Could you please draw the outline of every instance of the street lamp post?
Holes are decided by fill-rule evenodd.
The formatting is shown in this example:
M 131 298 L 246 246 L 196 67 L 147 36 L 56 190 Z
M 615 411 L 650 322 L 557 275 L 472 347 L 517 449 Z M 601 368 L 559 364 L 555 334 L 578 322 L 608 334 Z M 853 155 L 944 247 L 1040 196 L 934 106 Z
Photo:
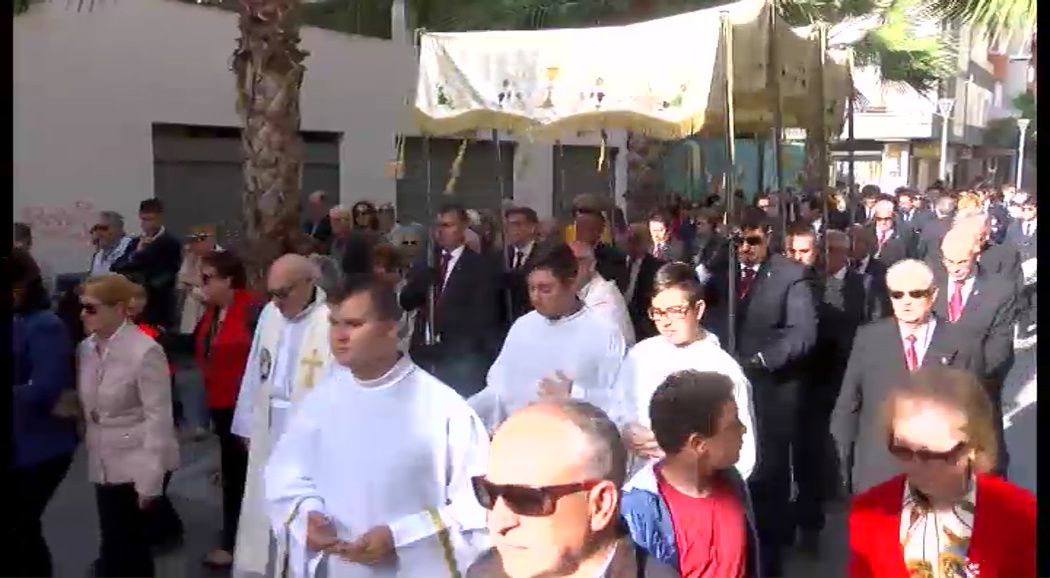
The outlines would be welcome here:
M 943 98 L 938 100 L 937 105 L 937 114 L 942 117 L 939 169 L 939 179 L 943 179 L 947 183 L 949 179 L 947 177 L 947 164 L 948 136 L 949 122 L 954 104 L 954 99 L 950 98 Z
M 1016 165 L 1015 188 L 1019 190 L 1022 188 L 1025 153 L 1026 137 L 1026 133 L 1030 123 L 1030 119 L 1022 118 L 1017 118 L 1017 124 L 1019 131 L 1018 156 Z

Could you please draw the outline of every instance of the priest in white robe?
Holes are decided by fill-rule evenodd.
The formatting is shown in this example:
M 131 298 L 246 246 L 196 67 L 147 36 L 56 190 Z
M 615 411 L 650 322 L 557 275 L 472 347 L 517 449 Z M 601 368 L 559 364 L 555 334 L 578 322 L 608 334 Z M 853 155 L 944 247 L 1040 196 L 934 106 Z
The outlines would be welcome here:
M 315 576 L 322 560 L 326 562 L 328 577 L 459 577 L 488 546 L 485 511 L 475 498 L 471 478 L 485 474 L 489 438 L 480 420 L 458 393 L 419 367 L 398 349 L 397 326 L 402 314 L 390 285 L 372 277 L 352 277 L 330 298 L 332 350 L 338 365 L 303 401 L 274 450 L 266 469 L 266 496 L 271 524 L 278 539 L 276 576 Z
M 293 410 L 306 392 L 321 379 L 332 357 L 328 339 L 329 324 L 324 292 L 316 286 L 321 272 L 308 258 L 290 253 L 276 260 L 268 273 L 267 284 L 271 301 L 261 311 L 239 393 L 231 428 L 232 433 L 244 438 L 249 448 L 249 462 L 234 555 L 234 576 L 268 575 L 271 549 L 271 536 L 265 507 L 262 473 L 272 447 L 280 437 Z
M 577 266 L 576 259 L 568 245 L 547 247 L 535 260 L 527 276 L 530 298 L 534 310 L 518 318 L 509 331 L 499 355 L 487 374 L 487 387 L 468 400 L 490 431 L 494 431 L 513 412 L 541 399 L 570 397 L 587 401 L 608 412 L 617 407 L 619 393 L 615 389 L 615 382 L 626 348 L 622 330 L 605 313 L 584 305 L 578 297 L 575 286 Z
M 699 323 L 704 311 L 702 287 L 693 268 L 685 263 L 667 263 L 657 271 L 650 313 L 659 334 L 640 342 L 629 351 L 618 375 L 616 389 L 623 394 L 618 398 L 622 403 L 611 415 L 624 430 L 625 438 L 634 456 L 630 468 L 631 475 L 650 462 L 660 458 L 662 454 L 652 434 L 649 416 L 649 403 L 657 387 L 670 375 L 678 371 L 689 370 L 720 373 L 730 378 L 735 385 L 734 396 L 739 408 L 741 421 L 747 429 L 736 468 L 746 479 L 754 469 L 756 460 L 755 423 L 750 383 L 737 361 L 721 347 L 717 336 L 704 330 Z
M 578 262 L 578 271 L 575 284 L 578 296 L 587 307 L 595 310 L 606 316 L 620 329 L 627 347 L 634 345 L 636 338 L 633 324 L 624 298 L 614 281 L 604 279 L 597 271 L 597 264 L 593 245 L 580 241 L 574 241 L 569 244 Z

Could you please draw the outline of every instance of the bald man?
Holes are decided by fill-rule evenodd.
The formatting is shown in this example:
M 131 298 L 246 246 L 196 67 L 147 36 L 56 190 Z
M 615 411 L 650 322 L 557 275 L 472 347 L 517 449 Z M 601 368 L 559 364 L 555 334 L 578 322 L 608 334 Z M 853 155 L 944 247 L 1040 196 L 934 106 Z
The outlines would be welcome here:
M 330 361 L 328 309 L 325 305 L 326 294 L 316 286 L 322 272 L 307 256 L 288 254 L 276 259 L 267 274 L 267 290 L 270 300 L 260 314 L 236 404 L 231 430 L 249 444 L 249 465 L 235 552 L 234 575 L 247 575 L 240 572 L 266 575 L 270 548 L 269 519 L 266 515 L 262 481 L 262 473 L 271 449 L 283 432 L 285 424 L 299 400 L 318 382 Z
M 586 306 L 602 313 L 621 330 L 625 343 L 629 347 L 636 343 L 634 327 L 624 297 L 614 281 L 604 279 L 598 271 L 594 245 L 578 240 L 568 243 L 578 262 L 578 273 L 576 279 L 576 287 L 579 298 Z
M 1000 275 L 985 272 L 978 263 L 979 237 L 973 229 L 965 227 L 955 227 L 947 233 L 941 245 L 942 264 L 935 269 L 938 293 L 933 309 L 939 316 L 954 324 L 959 331 L 979 344 L 983 356 L 984 382 L 997 415 L 999 441 L 1002 442 L 1002 387 L 1015 358 L 1013 328 L 1016 315 L 1016 292 L 1012 283 Z M 1005 445 L 1001 443 L 996 471 L 1005 475 L 1008 458 Z
M 306 206 L 306 210 L 307 218 L 303 225 L 302 229 L 304 234 L 308 235 L 324 245 L 327 245 L 332 235 L 332 228 L 328 210 L 330 204 L 325 193 L 319 190 L 313 192 L 307 197 Z
M 891 388 L 905 381 L 910 372 L 926 365 L 946 365 L 983 375 L 982 355 L 975 341 L 952 324 L 933 313 L 933 305 L 939 294 L 933 270 L 920 260 L 905 259 L 888 268 L 886 279 L 894 315 L 861 327 L 857 332 L 831 420 L 831 429 L 837 448 L 847 487 L 854 493 L 859 493 L 900 473 L 898 463 L 888 450 L 881 402 Z
M 481 556 L 467 572 L 468 577 L 506 576 L 513 578 L 552 576 L 571 578 L 616 577 L 677 577 L 678 572 L 644 553 L 631 541 L 620 521 L 620 497 L 626 474 L 627 452 L 617 426 L 598 407 L 576 400 L 536 403 L 513 414 L 496 432 L 490 447 L 487 474 L 474 479 L 474 490 L 480 504 L 489 511 L 488 527 L 494 548 Z
M 978 253 L 977 258 L 981 265 L 982 270 L 986 273 L 1002 277 L 1013 285 L 1017 293 L 1022 293 L 1024 285 L 1022 263 L 1019 249 L 1013 243 L 999 244 L 992 239 L 991 217 L 985 210 L 977 208 L 959 210 L 955 218 L 953 228 L 957 227 L 969 230 L 977 237 Z

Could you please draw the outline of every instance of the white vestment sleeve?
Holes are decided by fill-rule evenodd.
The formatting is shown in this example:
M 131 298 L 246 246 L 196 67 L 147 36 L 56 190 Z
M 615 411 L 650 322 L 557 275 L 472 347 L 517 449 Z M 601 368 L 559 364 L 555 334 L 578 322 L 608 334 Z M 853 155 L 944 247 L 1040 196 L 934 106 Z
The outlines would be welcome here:
M 639 423 L 639 408 L 636 371 L 635 357 L 632 350 L 627 353 L 617 374 L 614 390 L 618 394 L 614 403 L 615 409 L 610 413 L 610 417 L 621 429 L 632 423 Z
M 609 339 L 604 343 L 595 343 L 587 346 L 601 348 L 597 353 L 599 357 L 596 383 L 586 388 L 575 386 L 571 388 L 571 397 L 577 399 L 586 401 L 598 407 L 607 413 L 615 411 L 621 394 L 615 390 L 617 383 L 617 377 L 621 368 L 626 349 L 625 341 L 621 333 L 617 331 L 609 334 Z
M 243 438 L 250 439 L 252 418 L 261 381 L 260 364 L 260 359 L 261 338 L 266 316 L 269 310 L 268 305 L 263 310 L 257 323 L 238 394 L 231 424 L 231 433 Z
M 319 405 L 310 403 L 310 394 L 303 400 L 299 410 L 290 418 L 287 428 L 275 446 L 267 462 L 264 473 L 266 507 L 278 546 L 278 552 L 282 552 L 281 542 L 288 536 L 289 573 L 293 576 L 313 576 L 323 556 L 323 552 L 313 552 L 306 549 L 306 524 L 308 512 L 315 511 L 326 515 L 324 502 L 316 487 L 311 470 L 312 464 L 316 463 L 317 429 L 312 413 L 323 408 Z M 276 565 L 282 564 L 282 560 L 275 560 Z
M 730 360 L 735 367 L 726 368 L 726 373 L 734 383 L 734 398 L 738 407 L 739 418 L 747 430 L 743 437 L 742 445 L 736 467 L 744 479 L 748 479 L 751 474 L 755 469 L 757 459 L 756 440 L 757 435 L 752 398 L 752 387 L 739 365 Z
M 448 499 L 445 504 L 434 504 L 432 508 L 402 517 L 392 522 L 390 526 L 393 535 L 395 548 L 402 548 L 425 538 L 436 535 L 447 528 L 451 541 L 465 541 L 475 557 L 488 547 L 486 527 L 487 512 L 479 504 L 474 494 L 471 478 L 486 472 L 489 438 L 484 426 L 474 414 L 468 417 L 460 415 L 451 417 L 447 422 L 446 454 L 448 458 L 446 465 L 446 495 Z M 474 560 L 461 560 L 456 556 L 459 574 Z
M 466 400 L 468 404 L 481 420 L 488 432 L 493 432 L 506 418 L 501 392 L 506 382 L 505 376 L 506 370 L 505 357 L 508 351 L 508 346 L 514 342 L 512 327 L 495 362 L 491 365 L 487 374 L 486 387 Z

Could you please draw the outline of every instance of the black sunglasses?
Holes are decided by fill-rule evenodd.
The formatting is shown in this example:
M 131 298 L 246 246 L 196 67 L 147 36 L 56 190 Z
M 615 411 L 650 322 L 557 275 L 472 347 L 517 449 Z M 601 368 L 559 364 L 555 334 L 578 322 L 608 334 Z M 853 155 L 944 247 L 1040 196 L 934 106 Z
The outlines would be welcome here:
M 543 517 L 552 515 L 556 509 L 557 501 L 572 494 L 589 490 L 600 484 L 602 480 L 591 480 L 568 484 L 544 486 L 532 486 L 511 484 L 501 485 L 490 482 L 483 476 L 476 476 L 471 479 L 475 497 L 484 509 L 491 511 L 501 497 L 507 508 L 516 515 L 530 517 Z
M 914 299 L 923 299 L 928 298 L 932 295 L 932 291 L 931 287 L 926 289 L 903 291 L 889 291 L 890 297 L 894 300 L 900 300 L 906 295 Z
M 761 236 L 757 235 L 751 235 L 753 236 L 739 237 L 736 238 L 736 243 L 739 247 L 739 245 L 747 244 L 751 246 L 758 246 L 763 244 L 765 239 Z
M 889 452 L 896 458 L 902 461 L 911 461 L 916 460 L 926 463 L 938 461 L 941 462 L 949 462 L 958 459 L 969 446 L 966 442 L 959 442 L 950 449 L 946 451 L 938 452 L 927 449 L 914 449 L 902 445 L 896 440 L 891 438 L 888 445 Z
M 419 241 L 411 240 L 405 240 L 400 243 L 403 245 L 411 246 L 415 246 L 419 244 Z
M 82 303 L 80 307 L 83 313 L 87 315 L 94 315 L 98 313 L 98 306 L 92 304 Z

